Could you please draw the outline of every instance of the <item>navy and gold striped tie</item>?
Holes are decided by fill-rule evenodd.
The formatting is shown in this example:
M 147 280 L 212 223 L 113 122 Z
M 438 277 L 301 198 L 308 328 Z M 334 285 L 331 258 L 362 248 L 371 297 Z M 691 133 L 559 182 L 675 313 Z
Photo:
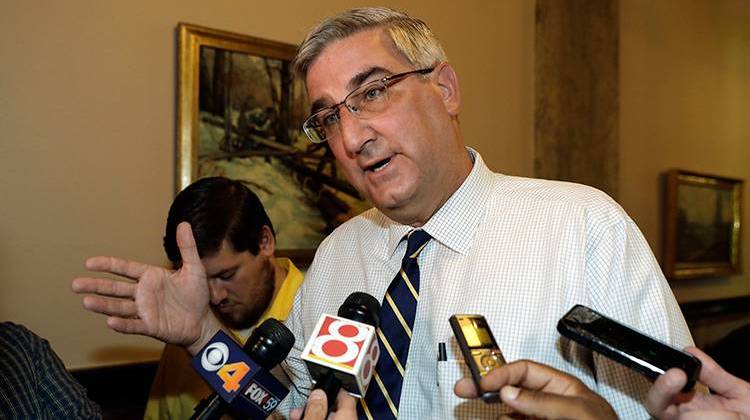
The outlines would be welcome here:
M 380 327 L 377 332 L 381 353 L 374 375 L 365 397 L 358 406 L 359 419 L 388 419 L 397 417 L 402 388 L 404 372 L 406 365 L 419 295 L 420 278 L 417 257 L 431 237 L 422 230 L 413 230 L 407 236 L 407 250 L 402 261 L 401 269 L 387 289 L 380 311 Z

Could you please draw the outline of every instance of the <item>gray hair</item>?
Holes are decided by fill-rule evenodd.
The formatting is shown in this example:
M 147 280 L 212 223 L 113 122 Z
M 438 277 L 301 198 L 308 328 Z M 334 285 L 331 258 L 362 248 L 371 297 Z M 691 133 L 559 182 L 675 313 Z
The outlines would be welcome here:
M 296 74 L 304 79 L 313 63 L 326 47 L 334 41 L 345 38 L 363 30 L 377 28 L 385 28 L 393 41 L 398 51 L 416 68 L 427 68 L 447 59 L 440 43 L 425 22 L 402 13 L 385 7 L 372 7 L 352 9 L 327 19 L 322 22 L 310 32 L 299 48 L 293 63 L 293 67 Z

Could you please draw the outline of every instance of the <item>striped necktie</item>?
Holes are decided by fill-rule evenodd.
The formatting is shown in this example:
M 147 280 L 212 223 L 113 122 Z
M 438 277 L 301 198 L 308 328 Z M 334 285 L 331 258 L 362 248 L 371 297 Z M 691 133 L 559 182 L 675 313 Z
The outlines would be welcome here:
M 397 418 L 405 368 L 408 356 L 411 337 L 415 320 L 417 303 L 419 295 L 420 279 L 417 257 L 431 237 L 422 230 L 413 230 L 407 236 L 407 250 L 402 261 L 401 269 L 387 289 L 380 311 L 380 327 L 377 332 L 381 353 L 373 378 L 365 397 L 358 406 L 358 415 L 360 419 L 386 419 Z

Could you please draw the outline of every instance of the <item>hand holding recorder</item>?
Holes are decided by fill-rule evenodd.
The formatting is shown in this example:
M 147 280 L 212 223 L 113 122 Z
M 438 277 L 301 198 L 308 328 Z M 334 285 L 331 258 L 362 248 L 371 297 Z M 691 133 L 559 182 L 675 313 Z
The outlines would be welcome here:
M 644 375 L 653 381 L 668 370 L 672 368 L 679 368 L 688 376 L 683 391 L 690 391 L 698 378 L 702 362 L 691 354 L 672 347 L 624 325 L 582 305 L 576 305 L 558 321 L 557 329 L 562 335 L 594 351 L 599 353 Z
M 490 403 L 502 402 L 522 414 L 545 418 L 617 419 L 614 411 L 604 399 L 586 387 L 580 380 L 550 367 L 529 361 L 519 361 L 507 364 L 503 357 L 486 319 L 480 315 L 457 315 L 450 317 L 449 321 L 472 377 L 463 379 L 457 382 L 454 391 L 459 397 L 472 398 L 480 395 L 485 402 Z
M 628 367 L 655 380 L 646 398 L 646 408 L 650 414 L 659 419 L 685 419 L 700 418 L 733 419 L 750 418 L 750 384 L 726 372 L 711 358 L 694 346 L 681 351 L 651 338 L 581 305 L 576 305 L 558 322 L 558 329 L 561 334 Z M 476 397 L 480 388 L 485 395 L 498 391 L 502 402 L 523 414 L 546 418 L 617 418 L 611 407 L 603 398 L 586 387 L 580 380 L 548 366 L 529 361 L 518 361 L 497 366 L 485 366 L 485 371 L 479 373 L 466 336 L 477 336 L 477 332 L 456 327 L 455 315 L 450 321 L 474 380 L 466 378 L 456 383 L 455 394 L 465 398 Z M 483 317 L 474 315 L 483 320 L 486 347 L 498 348 Z M 710 387 L 716 394 L 694 391 L 686 394 L 680 391 L 691 390 L 697 380 Z
M 519 413 L 534 417 L 551 419 L 564 418 L 589 419 L 617 419 L 615 412 L 603 398 L 591 390 L 577 378 L 548 366 L 525 360 L 521 360 L 505 364 L 488 372 L 481 380 L 480 388 L 483 392 L 499 394 L 501 401 Z M 477 386 L 468 377 L 457 382 L 454 391 L 459 397 L 472 398 L 478 396 Z
M 750 418 L 750 384 L 728 373 L 710 357 L 700 350 L 694 347 L 689 347 L 684 350 L 700 359 L 703 365 L 698 379 L 712 390 L 712 395 L 697 391 L 687 394 L 680 393 L 687 381 L 685 373 L 679 369 L 671 369 L 657 379 L 649 391 L 646 400 L 646 407 L 648 412 L 655 417 L 661 419 L 697 419 L 710 418 L 735 419 Z
M 486 320 L 483 315 L 467 314 L 457 314 L 450 317 L 449 321 L 458 345 L 477 388 L 481 389 L 480 382 L 490 371 L 506 363 Z M 498 392 L 482 392 L 481 397 L 485 403 L 495 403 L 500 402 Z

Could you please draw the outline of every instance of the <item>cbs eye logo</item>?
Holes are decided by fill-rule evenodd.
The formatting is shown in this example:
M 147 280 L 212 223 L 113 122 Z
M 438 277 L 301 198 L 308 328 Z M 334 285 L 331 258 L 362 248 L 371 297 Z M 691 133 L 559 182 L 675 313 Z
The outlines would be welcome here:
M 208 345 L 201 356 L 201 367 L 207 371 L 216 373 L 222 381 L 223 388 L 228 392 L 235 392 L 239 390 L 241 381 L 251 369 L 245 362 L 241 361 L 233 363 L 227 363 L 230 354 L 228 346 L 224 343 L 220 342 L 216 342 Z

